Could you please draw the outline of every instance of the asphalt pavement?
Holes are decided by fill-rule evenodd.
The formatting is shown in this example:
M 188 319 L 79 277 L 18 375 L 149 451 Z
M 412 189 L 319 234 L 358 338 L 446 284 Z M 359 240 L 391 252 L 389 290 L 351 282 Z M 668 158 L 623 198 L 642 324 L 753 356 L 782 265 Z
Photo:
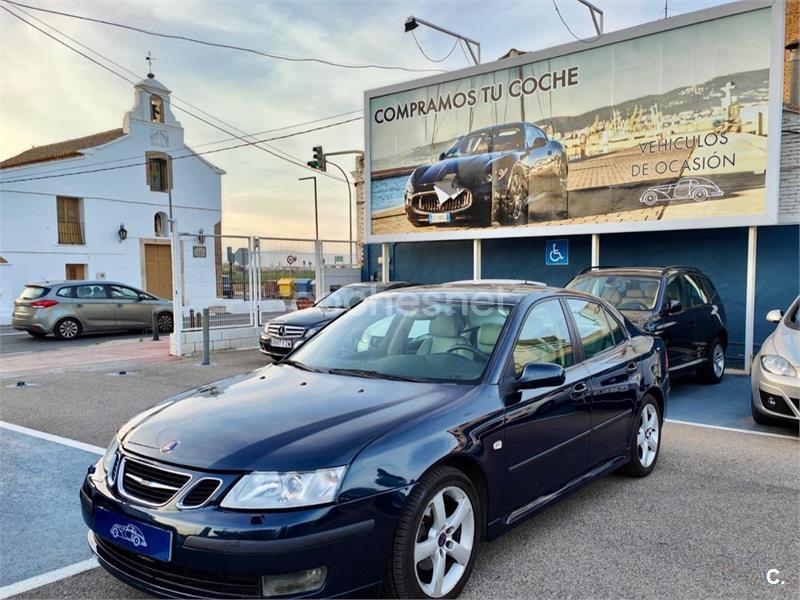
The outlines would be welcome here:
M 797 598 L 800 580 L 800 516 L 797 509 L 800 490 L 800 445 L 796 439 L 722 430 L 668 422 L 664 425 L 659 465 L 649 478 L 637 480 L 615 475 L 605 477 L 494 542 L 483 545 L 463 598 Z M 144 408 L 182 390 L 262 366 L 266 360 L 255 351 L 214 353 L 211 366 L 200 366 L 198 357 L 128 367 L 124 376 L 104 365 L 55 372 L 39 371 L 25 378 L 35 385 L 7 388 L 15 379 L 0 379 L 1 420 L 103 448 L 119 425 Z M 0 429 L 0 532 L 0 586 L 38 572 L 45 573 L 88 558 L 84 527 L 79 519 L 77 491 L 87 465 L 96 459 L 96 454 L 7 429 Z M 30 598 L 142 598 L 147 597 L 95 568 L 15 596 Z M 780 584 L 768 584 L 767 570 L 778 569 Z M 699 394 L 703 387 L 684 383 L 683 394 Z
M 51 335 L 44 338 L 34 338 L 25 332 L 15 330 L 9 326 L 0 326 L 0 355 L 28 352 L 38 352 L 81 347 L 94 345 L 113 340 L 120 340 L 142 338 L 151 339 L 152 332 L 135 331 L 111 332 L 83 335 L 73 340 L 60 340 Z

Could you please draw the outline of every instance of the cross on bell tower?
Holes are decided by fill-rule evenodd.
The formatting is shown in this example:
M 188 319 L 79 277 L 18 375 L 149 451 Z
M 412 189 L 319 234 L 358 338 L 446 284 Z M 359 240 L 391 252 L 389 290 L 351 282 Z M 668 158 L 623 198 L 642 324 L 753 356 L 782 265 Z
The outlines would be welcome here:
M 156 60 L 152 55 L 151 51 L 148 51 L 147 55 L 145 59 L 148 63 L 148 72 L 147 76 L 149 79 L 153 79 L 154 75 L 152 71 L 152 62 Z

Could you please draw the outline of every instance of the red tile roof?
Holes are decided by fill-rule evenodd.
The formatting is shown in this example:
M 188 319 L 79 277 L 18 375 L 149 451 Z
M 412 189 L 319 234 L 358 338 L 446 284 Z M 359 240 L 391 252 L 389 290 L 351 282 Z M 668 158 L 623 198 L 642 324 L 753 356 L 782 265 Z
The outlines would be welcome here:
M 30 164 L 64 159 L 83 155 L 81 150 L 102 145 L 112 141 L 124 135 L 123 129 L 119 128 L 83 137 L 32 148 L 0 162 L 0 169 L 15 167 Z

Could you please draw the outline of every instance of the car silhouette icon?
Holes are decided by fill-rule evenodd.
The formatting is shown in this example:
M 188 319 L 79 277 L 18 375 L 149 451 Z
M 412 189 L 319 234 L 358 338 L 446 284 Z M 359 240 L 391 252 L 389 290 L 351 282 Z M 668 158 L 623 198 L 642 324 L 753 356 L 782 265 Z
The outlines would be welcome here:
M 715 182 L 703 177 L 687 177 L 670 184 L 650 187 L 640 196 L 640 202 L 648 206 L 652 206 L 661 201 L 665 201 L 685 199 L 691 199 L 699 203 L 709 197 L 722 197 L 724 193 Z
M 126 540 L 131 543 L 136 547 L 147 547 L 146 540 L 141 530 L 133 524 L 124 525 L 120 524 L 114 524 L 111 529 L 110 532 L 113 538 Z

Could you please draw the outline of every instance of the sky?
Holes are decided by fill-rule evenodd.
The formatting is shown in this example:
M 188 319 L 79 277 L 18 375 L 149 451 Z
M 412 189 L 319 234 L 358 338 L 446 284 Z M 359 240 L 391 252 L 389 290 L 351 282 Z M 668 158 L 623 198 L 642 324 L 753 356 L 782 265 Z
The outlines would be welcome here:
M 406 17 L 411 14 L 480 41 L 483 62 L 497 59 L 509 49 L 538 50 L 573 41 L 554 9 L 553 0 L 326 0 L 262 1 L 242 0 L 61 0 L 20 0 L 26 4 L 118 22 L 142 28 L 242 46 L 285 55 L 313 57 L 353 64 L 371 63 L 421 69 L 457 70 L 470 64 L 458 48 L 440 64 L 428 61 L 402 27 Z M 363 91 L 434 74 L 374 69 L 342 69 L 314 63 L 287 62 L 243 52 L 154 37 L 94 23 L 28 10 L 30 14 L 143 77 L 147 72 L 146 53 L 153 51 L 155 76 L 183 100 L 247 132 L 260 132 L 363 109 Z M 7 158 L 28 148 L 119 127 L 133 103 L 132 86 L 0 10 L 0 158 Z M 210 155 L 209 160 L 226 171 L 222 182 L 223 233 L 283 237 L 314 237 L 313 198 L 310 182 L 296 180 L 313 173 L 250 147 Z M 311 147 L 322 144 L 327 152 L 364 148 L 363 124 L 359 121 L 270 143 L 304 161 L 311 159 Z M 348 239 L 348 195 L 344 182 L 319 176 L 320 236 L 325 239 Z M 606 32 L 663 18 L 665 0 L 594 0 L 603 11 Z M 562 15 L 576 36 L 590 37 L 595 33 L 587 8 L 575 0 L 556 0 Z M 231 137 L 177 110 L 190 148 Z M 426 28 L 417 29 L 418 42 L 431 59 L 443 58 L 453 48 L 453 39 Z M 722 4 L 721 0 L 668 0 L 669 16 Z M 354 169 L 354 158 L 346 156 L 336 160 L 346 171 Z

